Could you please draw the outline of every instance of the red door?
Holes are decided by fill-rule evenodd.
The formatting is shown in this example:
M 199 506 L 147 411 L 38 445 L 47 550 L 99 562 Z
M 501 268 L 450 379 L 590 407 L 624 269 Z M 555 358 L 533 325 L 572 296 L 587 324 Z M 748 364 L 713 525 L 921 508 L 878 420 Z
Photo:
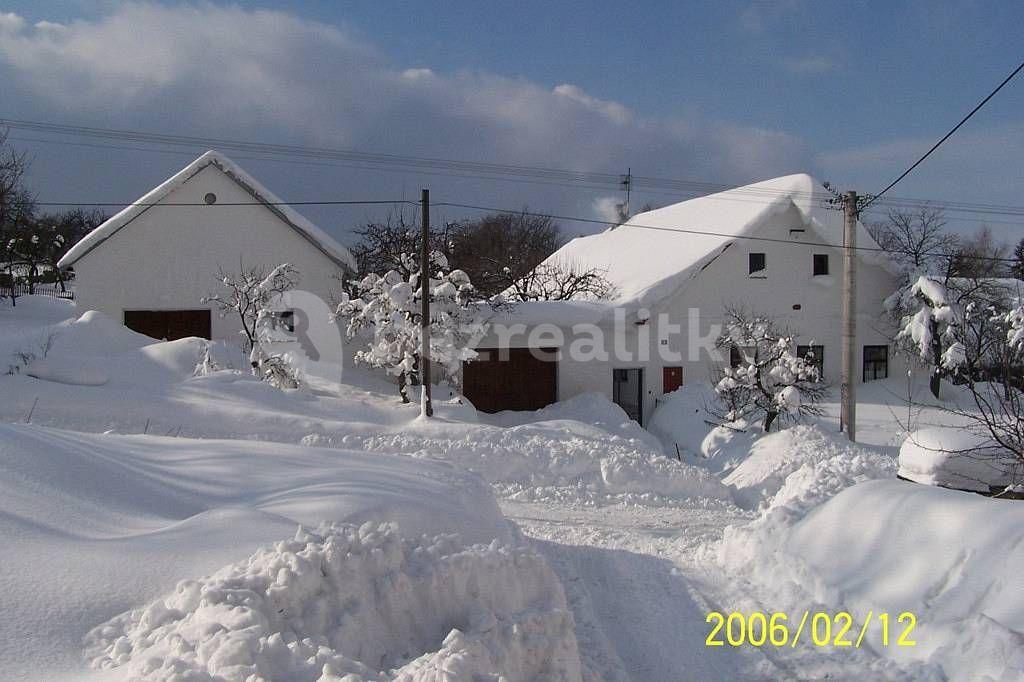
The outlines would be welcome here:
M 663 393 L 669 393 L 679 388 L 683 385 L 683 367 L 663 367 Z

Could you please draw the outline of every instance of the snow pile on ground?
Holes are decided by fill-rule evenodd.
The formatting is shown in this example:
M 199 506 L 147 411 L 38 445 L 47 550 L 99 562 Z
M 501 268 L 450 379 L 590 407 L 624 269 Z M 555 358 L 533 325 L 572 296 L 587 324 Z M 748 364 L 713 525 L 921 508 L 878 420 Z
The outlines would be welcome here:
M 171 590 L 182 579 L 208 574 L 252 554 L 258 546 L 292 535 L 299 524 L 313 528 L 323 521 L 354 524 L 396 522 L 407 536 L 457 534 L 468 543 L 515 542 L 516 534 L 505 521 L 487 485 L 477 476 L 442 463 L 400 456 L 246 441 L 84 434 L 26 425 L 0 425 L 0 535 L 4 540 L 0 582 L 3 616 L 0 620 L 0 679 L 39 679 L 39 662 L 46 661 L 45 679 L 55 681 L 77 676 L 82 667 L 81 639 L 92 627 Z
M 713 418 L 705 410 L 715 399 L 713 388 L 706 381 L 688 384 L 660 397 L 658 403 L 648 422 L 647 429 L 661 441 L 667 453 L 674 454 L 678 445 L 680 453 L 690 460 L 701 455 L 701 443 L 705 435 L 712 427 Z
M 737 501 L 747 508 L 754 509 L 764 506 L 778 506 L 772 500 L 785 488 L 785 500 L 806 497 L 807 492 L 819 489 L 836 491 L 834 484 L 841 481 L 894 476 L 896 468 L 893 458 L 877 453 L 874 449 L 850 443 L 843 434 L 828 433 L 818 425 L 797 425 L 790 428 L 763 436 L 753 443 L 748 457 L 724 479 L 724 483 L 734 488 Z M 790 476 L 798 474 L 790 483 Z
M 754 453 L 725 480 L 736 487 L 733 495 L 748 508 L 760 508 L 762 515 L 751 523 L 726 527 L 721 543 L 714 547 L 718 562 L 726 568 L 742 573 L 747 571 L 752 562 L 762 562 L 774 556 L 782 540 L 805 515 L 849 487 L 869 480 L 895 478 L 896 464 L 892 458 L 870 447 L 849 443 L 842 434 L 829 434 L 814 426 L 796 426 L 764 437 L 756 444 Z
M 602 394 L 596 393 L 584 393 L 530 412 L 505 411 L 492 414 L 480 414 L 481 421 L 505 427 L 511 427 L 531 423 L 570 420 L 592 425 L 618 437 L 640 441 L 646 448 L 658 452 L 662 452 L 662 446 L 653 430 L 643 428 L 628 416 L 621 407 Z M 663 452 L 674 453 L 674 449 L 668 448 Z
M 100 312 L 88 311 L 77 319 L 66 321 L 49 329 L 45 346 L 34 352 L 36 357 L 20 371 L 26 376 L 63 384 L 86 386 L 100 386 L 110 383 L 116 387 L 135 386 L 152 387 L 185 380 L 194 374 L 207 349 L 223 363 L 231 354 L 226 344 L 209 342 L 195 337 L 168 342 L 158 342 L 144 335 L 132 331 Z M 237 368 L 241 354 L 236 351 L 234 360 Z
M 879 622 L 867 636 L 872 649 L 882 657 L 871 675 L 883 678 L 908 674 L 916 678 L 1017 680 L 1024 674 L 1024 581 L 1018 567 L 1024 556 L 1024 505 L 895 480 L 896 462 L 877 448 L 847 443 L 842 435 L 824 433 L 819 427 L 795 427 L 760 439 L 749 458 L 725 480 L 738 487 L 739 496 L 762 507 L 760 518 L 726 528 L 721 542 L 711 543 L 709 555 L 735 580 L 751 582 L 760 604 L 787 613 L 849 611 L 860 626 L 869 611 L 890 613 L 893 621 L 905 610 L 917 616 L 916 647 L 881 647 Z M 874 665 L 862 650 L 843 653 L 861 661 L 855 665 Z M 902 630 L 902 625 L 890 634 L 894 641 Z
M 717 401 L 714 388 L 706 382 L 695 382 L 662 397 L 650 420 L 647 428 L 661 440 L 665 450 L 670 456 L 678 450 L 684 461 L 707 469 L 718 476 L 724 476 L 733 470 L 748 456 L 753 445 L 764 433 L 760 427 L 741 420 L 722 425 L 707 409 Z
M 679 499 L 700 497 L 723 500 L 731 499 L 728 489 L 706 470 L 664 456 L 646 446 L 646 441 L 612 435 L 598 427 L 571 420 L 532 423 L 509 428 L 488 426 L 435 423 L 397 433 L 379 433 L 371 435 L 347 435 L 339 439 L 313 434 L 302 440 L 306 444 L 405 454 L 420 458 L 441 459 L 479 474 L 503 494 L 536 499 L 551 497 L 566 501 L 573 497 L 578 501 L 607 502 L 622 494 L 647 494 Z
M 268 679 L 349 680 L 374 679 L 427 680 L 443 679 L 580 680 L 581 670 L 573 624 L 560 583 L 543 558 L 532 549 L 492 544 L 464 547 L 455 535 L 406 539 L 391 524 L 327 525 L 309 533 L 300 529 L 294 539 L 258 551 L 246 561 L 232 564 L 205 578 L 181 581 L 172 593 L 140 609 L 127 612 L 92 630 L 86 640 L 94 668 L 124 667 L 133 680 L 207 679 L 203 675 L 225 680 Z
M 964 429 L 931 427 L 917 430 L 909 436 L 900 448 L 899 461 L 899 475 L 910 480 L 923 484 L 988 493 L 994 487 L 1003 488 L 1024 478 L 1023 463 L 1011 456 L 991 439 Z
M 925 664 L 942 667 L 942 679 L 1017 680 L 1024 678 L 1024 579 L 1019 567 L 1024 559 L 1024 507 L 1020 503 L 893 480 L 868 482 L 848 488 L 804 516 L 783 505 L 747 528 L 729 529 L 718 556 L 724 567 L 755 582 L 774 610 L 798 611 L 810 607 L 834 613 L 844 609 L 862 620 L 869 611 L 890 613 L 893 619 L 906 610 L 916 615 L 915 647 L 880 647 L 879 623 L 868 636 L 874 649 L 906 666 Z M 904 629 L 902 625 L 890 635 L 894 638 Z

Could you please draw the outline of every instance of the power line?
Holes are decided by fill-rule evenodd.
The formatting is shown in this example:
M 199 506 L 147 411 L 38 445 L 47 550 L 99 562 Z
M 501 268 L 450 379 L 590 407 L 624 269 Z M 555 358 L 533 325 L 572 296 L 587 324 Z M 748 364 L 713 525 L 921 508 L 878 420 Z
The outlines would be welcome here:
M 209 205 L 205 202 L 32 202 L 36 205 L 43 206 L 105 207 L 109 206 L 170 207 L 204 206 L 213 208 L 235 206 L 274 206 L 333 205 L 392 205 L 413 204 L 417 203 L 407 200 L 327 200 L 323 201 L 301 201 L 293 202 L 277 201 L 217 202 Z
M 272 144 L 217 138 L 173 135 L 126 130 L 95 128 L 16 119 L 0 118 L 0 126 L 54 134 L 87 137 L 100 140 L 125 141 L 169 146 L 204 147 L 219 147 L 239 152 L 322 160 L 291 162 L 345 167 L 367 170 L 400 169 L 404 172 L 414 171 L 445 176 L 604 189 L 620 188 L 622 175 L 527 166 L 372 153 L 317 147 Z M 768 202 L 782 196 L 816 199 L 816 193 L 758 187 L 739 187 L 718 183 L 631 175 L 632 188 L 654 194 L 676 194 L 704 195 L 729 191 L 730 197 L 708 196 L 715 200 Z M 891 197 L 878 203 L 894 208 L 916 208 L 927 205 L 955 212 L 991 215 L 1024 216 L 1024 206 L 1006 206 L 935 200 Z M 78 142 L 28 138 L 34 142 L 115 148 L 130 150 L 168 153 L 172 150 L 122 146 L 106 143 L 94 145 Z M 278 160 L 261 156 L 252 158 L 269 161 Z M 349 163 L 321 163 L 325 160 Z M 352 162 L 370 165 L 354 166 Z
M 861 209 L 865 208 L 883 195 L 910 173 L 936 150 L 975 114 L 1024 68 L 1024 61 L 990 93 L 982 100 L 962 119 L 921 157 L 892 182 L 863 205 Z
M 554 219 L 559 220 L 617 227 L 624 227 L 676 233 L 718 237 L 732 239 L 784 244 L 792 246 L 799 246 L 840 249 L 845 247 L 823 242 L 800 242 L 777 238 L 752 235 L 737 235 L 712 231 L 681 227 L 668 227 L 637 224 L 629 222 L 624 224 L 612 221 L 522 210 L 514 210 L 451 202 L 434 202 L 433 206 L 438 207 L 442 206 L 495 213 L 507 213 Z M 917 255 L 946 258 L 960 258 L 978 260 L 1004 262 L 1016 262 L 1016 259 L 941 252 L 923 252 Z M 909 251 L 866 246 L 855 246 L 854 250 L 881 253 L 904 253 L 910 255 Z

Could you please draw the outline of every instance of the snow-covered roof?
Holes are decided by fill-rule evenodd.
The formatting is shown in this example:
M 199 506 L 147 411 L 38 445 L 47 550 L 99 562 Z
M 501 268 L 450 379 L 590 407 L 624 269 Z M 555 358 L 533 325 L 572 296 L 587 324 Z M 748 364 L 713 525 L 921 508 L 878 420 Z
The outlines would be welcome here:
M 164 199 L 209 165 L 213 165 L 233 180 L 256 200 L 261 203 L 338 265 L 356 271 L 357 267 L 355 259 L 346 248 L 306 218 L 284 203 L 274 194 L 248 173 L 222 153 L 214 150 L 208 150 L 180 171 L 93 230 L 71 248 L 58 263 L 58 267 L 66 269 L 147 210 Z
M 570 264 L 578 268 L 602 268 L 618 293 L 614 304 L 648 306 L 677 292 L 707 264 L 738 238 L 755 233 L 769 218 L 795 206 L 816 234 L 807 241 L 823 241 L 838 247 L 842 246 L 844 221 L 843 212 L 826 208 L 826 202 L 831 196 L 818 181 L 806 174 L 795 174 L 753 184 L 675 204 L 636 215 L 625 223 L 595 235 L 573 239 L 549 257 L 548 262 Z M 857 246 L 878 247 L 862 224 L 857 227 Z M 863 260 L 891 267 L 882 253 L 859 251 Z

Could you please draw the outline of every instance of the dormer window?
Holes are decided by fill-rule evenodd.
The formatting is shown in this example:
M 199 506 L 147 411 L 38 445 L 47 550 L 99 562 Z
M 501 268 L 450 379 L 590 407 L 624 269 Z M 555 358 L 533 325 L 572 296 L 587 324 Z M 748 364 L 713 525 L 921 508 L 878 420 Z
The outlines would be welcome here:
M 748 267 L 749 266 L 748 274 L 752 275 L 756 273 L 763 273 L 766 269 L 766 253 L 749 253 Z

